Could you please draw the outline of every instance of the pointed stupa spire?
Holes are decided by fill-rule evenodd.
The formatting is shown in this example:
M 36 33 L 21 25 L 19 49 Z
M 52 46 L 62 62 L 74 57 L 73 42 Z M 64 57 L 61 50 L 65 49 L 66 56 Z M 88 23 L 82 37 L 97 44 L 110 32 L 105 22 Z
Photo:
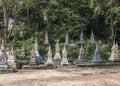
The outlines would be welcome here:
M 45 39 L 44 43 L 45 45 L 49 45 L 48 35 L 47 31 L 45 35 Z
M 11 54 L 14 55 L 14 51 L 13 46 L 12 44 L 11 50 Z
M 65 44 L 69 44 L 69 39 L 67 31 L 66 33 L 65 40 Z
M 49 50 L 47 54 L 48 55 L 48 59 L 52 59 L 52 57 L 51 46 L 49 46 Z
M 4 38 L 2 38 L 1 50 L 5 50 L 5 47 Z
M 57 42 L 55 46 L 57 52 L 58 51 L 59 53 L 59 40 L 57 38 Z
M 64 45 L 64 48 L 62 52 L 62 57 L 67 58 L 67 54 L 66 45 Z
M 85 43 L 83 36 L 83 31 L 81 31 L 79 43 L 83 44 L 84 43 Z
M 34 42 L 35 51 L 38 51 L 38 42 L 36 37 L 35 40 L 35 44 Z
M 93 43 L 94 45 L 95 41 L 93 30 L 91 32 L 90 41 L 92 45 Z

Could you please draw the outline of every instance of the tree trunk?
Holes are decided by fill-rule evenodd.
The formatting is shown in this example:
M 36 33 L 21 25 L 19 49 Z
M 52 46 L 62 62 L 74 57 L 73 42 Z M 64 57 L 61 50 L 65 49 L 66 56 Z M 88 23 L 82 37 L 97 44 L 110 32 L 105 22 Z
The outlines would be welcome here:
M 114 21 L 112 17 L 111 20 L 111 31 L 112 35 L 111 33 L 111 38 L 112 44 L 115 40 L 115 32 L 114 25 Z
M 9 19 L 8 15 L 6 3 L 6 0 L 0 0 L 2 1 L 2 5 L 4 13 L 4 35 L 5 41 L 5 45 L 7 45 L 7 39 L 8 27 L 8 17 Z

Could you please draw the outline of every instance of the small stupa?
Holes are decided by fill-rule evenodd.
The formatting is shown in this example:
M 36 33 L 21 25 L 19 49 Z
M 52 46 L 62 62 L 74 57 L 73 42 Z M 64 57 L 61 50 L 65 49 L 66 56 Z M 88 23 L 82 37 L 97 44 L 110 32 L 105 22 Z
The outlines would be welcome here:
M 97 41 L 96 44 L 96 48 L 94 52 L 94 56 L 93 57 L 92 62 L 101 62 L 101 56 L 99 50 L 99 45 Z
M 33 46 L 31 53 L 31 57 L 29 65 L 32 66 L 37 65 L 35 57 L 35 48 Z
M 85 56 L 85 51 L 83 45 L 81 43 L 81 47 L 79 51 L 78 61 L 78 65 L 80 63 L 82 63 L 86 61 Z
M 40 56 L 39 52 L 37 39 L 36 39 L 34 44 L 35 54 L 36 61 L 41 61 L 42 60 L 42 56 Z
M 13 48 L 12 46 L 9 56 L 8 54 L 8 58 L 7 62 L 9 67 L 15 69 L 16 71 L 17 68 L 16 63 L 17 61 L 15 53 L 13 49 Z
M 66 45 L 64 45 L 64 48 L 62 52 L 62 56 L 61 65 L 69 65 L 69 63 L 67 57 L 67 52 Z
M 2 37 L 2 43 L 0 51 L 0 68 L 6 68 L 4 69 L 8 68 L 7 62 L 8 56 L 7 56 L 5 47 L 4 43 L 4 39 Z
M 57 39 L 57 42 L 55 46 L 56 52 L 54 58 L 54 64 L 56 65 L 60 65 L 61 60 L 61 56 L 59 52 L 59 44 Z
M 111 55 L 108 60 L 113 62 L 114 61 L 120 61 L 120 59 L 118 49 L 118 44 L 116 42 L 116 45 L 114 41 L 112 48 L 111 49 Z
M 52 59 L 52 58 L 51 45 L 50 47 L 49 45 L 49 50 L 47 54 L 47 60 L 45 64 L 48 65 L 54 65 L 54 63 Z

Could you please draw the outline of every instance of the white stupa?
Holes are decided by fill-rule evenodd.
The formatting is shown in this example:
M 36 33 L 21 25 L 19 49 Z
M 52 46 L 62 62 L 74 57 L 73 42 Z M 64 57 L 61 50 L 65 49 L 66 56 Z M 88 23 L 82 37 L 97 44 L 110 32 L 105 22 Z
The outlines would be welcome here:
M 69 65 L 69 63 L 67 57 L 67 50 L 65 45 L 64 44 L 64 48 L 62 52 L 62 56 L 61 65 Z
M 56 50 L 56 52 L 54 58 L 54 62 L 56 65 L 60 65 L 61 57 L 60 53 L 59 52 L 59 44 L 57 39 L 57 42 L 55 46 Z
M 15 53 L 13 49 L 13 48 L 12 46 L 9 56 L 8 54 L 8 58 L 7 62 L 9 67 L 16 69 L 17 68 L 16 65 L 16 61 L 17 61 Z
M 53 63 L 52 56 L 51 47 L 49 45 L 49 50 L 47 54 L 47 60 L 45 64 L 48 65 L 54 65 L 54 61 Z

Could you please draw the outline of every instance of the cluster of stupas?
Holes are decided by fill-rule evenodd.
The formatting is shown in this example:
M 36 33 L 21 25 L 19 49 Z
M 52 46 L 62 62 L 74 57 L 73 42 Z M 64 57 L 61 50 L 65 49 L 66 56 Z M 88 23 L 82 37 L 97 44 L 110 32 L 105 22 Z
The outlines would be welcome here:
M 46 64 L 49 65 L 49 64 L 52 65 L 50 64 L 55 65 L 69 65 L 69 63 L 67 57 L 67 52 L 66 45 L 67 41 L 65 39 L 64 48 L 62 52 L 62 57 L 60 53 L 60 47 L 58 39 L 57 42 L 55 45 L 55 54 L 53 58 L 52 59 L 52 55 L 51 46 L 49 46 L 48 56 L 47 59 Z M 48 37 L 48 36 L 46 32 L 45 38 L 45 42 L 43 43 L 49 44 Z
M 83 33 L 82 31 L 80 35 L 80 39 L 77 43 L 71 44 L 70 44 L 68 40 L 69 38 L 68 39 L 68 34 L 66 34 L 65 41 L 65 43 L 61 43 L 61 45 L 64 45 L 64 47 L 61 55 L 60 50 L 60 45 L 58 39 L 57 42 L 55 45 L 55 54 L 53 57 L 51 47 L 49 43 L 48 36 L 47 32 L 45 35 L 45 38 L 44 45 L 47 45 L 48 47 L 47 59 L 46 60 L 45 65 L 69 65 L 69 63 L 67 55 L 67 51 L 66 47 L 70 45 L 70 46 L 74 46 L 78 44 L 80 46 L 78 58 L 76 61 L 73 62 L 76 64 L 83 64 L 88 63 L 87 60 L 87 56 L 86 58 L 84 47 L 85 47 L 84 43 L 85 45 L 85 41 L 83 37 Z M 101 43 L 100 41 L 96 41 L 94 37 L 93 30 L 91 33 L 90 41 L 92 45 L 96 45 L 96 46 L 93 57 L 91 61 L 92 62 L 96 63 L 98 62 L 102 62 L 102 61 L 99 49 L 100 47 L 100 43 Z M 40 60 L 42 60 L 42 57 L 39 55 L 38 50 L 38 45 L 37 40 L 36 40 L 31 53 L 31 57 L 30 64 L 35 64 L 35 61 L 39 59 Z M 114 43 L 112 47 L 112 52 L 110 58 L 107 60 L 114 62 L 112 61 L 120 60 L 120 58 L 118 54 L 118 45 Z
M 17 69 L 16 64 L 16 60 L 17 62 L 16 58 L 15 53 L 12 46 L 11 50 L 8 49 L 10 48 L 5 48 L 4 41 L 4 39 L 2 39 L 2 42 L 0 50 L 0 69 L 12 69 L 16 70 Z
M 47 32 L 46 31 L 44 45 L 47 46 L 48 54 L 47 52 L 47 57 L 44 62 L 44 65 L 53 65 L 51 66 L 58 65 L 68 65 L 70 64 L 68 60 L 67 51 L 67 46 L 72 46 L 79 45 L 80 47 L 78 57 L 78 59 L 73 62 L 76 64 L 85 64 L 90 63 L 87 60 L 87 58 L 85 54 L 85 48 L 84 50 L 85 45 L 85 41 L 83 37 L 83 33 L 82 31 L 80 35 L 80 39 L 77 43 L 71 44 L 69 42 L 68 34 L 66 34 L 65 41 L 65 43 L 60 43 L 59 45 L 59 41 L 58 39 L 55 45 L 55 53 L 53 57 L 51 46 L 49 43 L 48 36 Z M 0 68 L 7 68 L 5 69 L 10 68 L 17 69 L 16 64 L 16 55 L 13 49 L 13 46 L 10 51 L 7 47 L 6 49 L 4 45 L 4 41 L 2 38 L 2 42 L 0 50 Z M 35 43 L 34 43 L 32 48 L 31 53 L 29 64 L 29 66 L 38 66 L 38 62 L 42 61 L 44 57 L 40 56 L 39 51 L 39 46 L 37 40 L 38 39 L 35 39 Z M 91 44 L 96 46 L 93 57 L 91 61 L 92 62 L 97 63 L 102 62 L 102 61 L 99 49 L 100 47 L 100 43 L 101 43 L 100 41 L 96 41 L 94 37 L 93 31 L 92 31 L 90 40 Z M 114 42 L 111 50 L 111 55 L 108 60 L 112 62 L 116 61 L 120 61 L 120 58 L 118 50 L 118 44 Z M 21 51 L 21 55 L 20 53 L 21 56 L 25 56 L 25 49 L 23 44 Z M 62 53 L 60 51 L 60 45 L 63 45 L 64 47 Z

